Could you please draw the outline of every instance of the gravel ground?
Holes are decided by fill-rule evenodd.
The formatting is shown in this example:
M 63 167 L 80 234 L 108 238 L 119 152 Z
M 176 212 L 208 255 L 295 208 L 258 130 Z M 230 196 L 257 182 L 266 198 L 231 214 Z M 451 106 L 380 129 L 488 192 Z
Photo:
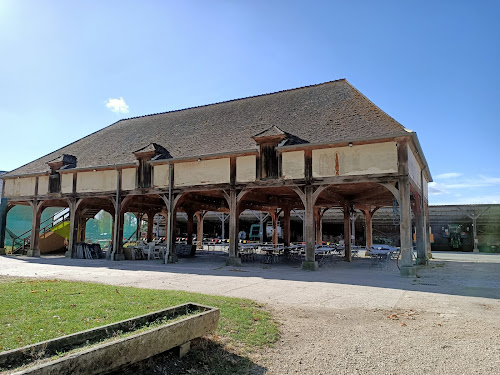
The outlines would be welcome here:
M 468 374 L 500 374 L 500 333 L 497 317 L 485 306 L 482 318 L 475 319 L 410 309 L 375 310 L 353 309 L 340 310 L 311 308 L 291 309 L 275 309 L 276 316 L 280 317 L 282 325 L 282 337 L 275 347 L 254 358 L 254 362 L 267 369 L 267 374 Z
M 400 278 L 395 268 L 381 269 L 370 268 L 369 260 L 361 259 L 351 263 L 340 262 L 323 268 L 316 272 L 306 272 L 288 265 L 266 266 L 255 264 L 237 268 L 224 267 L 222 261 L 214 257 L 197 257 L 193 260 L 182 260 L 178 265 L 163 265 L 154 263 L 87 261 L 58 258 L 33 259 L 0 257 L 0 275 L 65 279 L 164 289 L 178 289 L 254 299 L 267 305 L 281 325 L 281 340 L 273 347 L 251 355 L 254 365 L 253 374 L 500 374 L 500 254 L 470 254 L 434 253 L 435 259 L 430 266 L 420 269 L 416 278 Z

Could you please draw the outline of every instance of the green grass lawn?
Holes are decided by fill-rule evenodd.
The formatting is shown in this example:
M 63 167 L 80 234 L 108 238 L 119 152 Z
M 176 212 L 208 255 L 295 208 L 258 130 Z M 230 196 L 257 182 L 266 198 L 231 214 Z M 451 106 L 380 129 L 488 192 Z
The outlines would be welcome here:
M 271 344 L 277 340 L 279 335 L 277 324 L 262 306 L 250 300 L 223 297 L 176 291 L 154 290 L 55 280 L 33 280 L 2 278 L 0 282 L 0 351 L 12 349 L 129 318 L 183 303 L 192 302 L 217 307 L 221 310 L 219 325 L 213 338 L 222 344 L 238 348 L 239 353 L 246 353 Z

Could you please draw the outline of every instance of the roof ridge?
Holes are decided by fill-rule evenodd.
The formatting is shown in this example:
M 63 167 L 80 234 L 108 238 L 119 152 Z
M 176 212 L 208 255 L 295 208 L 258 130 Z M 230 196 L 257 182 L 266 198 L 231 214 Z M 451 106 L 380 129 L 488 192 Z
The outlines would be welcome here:
M 154 113 L 138 116 L 131 117 L 118 120 L 117 122 L 135 119 L 165 114 L 179 112 L 187 110 L 212 106 L 222 104 L 243 100 L 255 98 L 277 94 L 287 92 L 309 88 L 342 81 L 348 82 L 345 78 L 341 78 L 335 80 L 314 84 L 288 89 L 272 92 L 254 95 L 227 100 L 206 104 L 195 106 L 182 108 L 178 109 L 174 109 L 169 111 Z M 349 85 L 353 87 L 350 83 Z

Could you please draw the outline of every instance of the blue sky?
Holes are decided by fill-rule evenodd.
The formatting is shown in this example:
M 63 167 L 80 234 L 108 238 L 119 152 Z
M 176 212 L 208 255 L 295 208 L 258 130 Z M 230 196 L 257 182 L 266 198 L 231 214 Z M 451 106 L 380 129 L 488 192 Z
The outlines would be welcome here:
M 52 1 L 0 0 L 0 170 L 11 170 L 123 118 L 183 108 L 345 78 L 382 109 L 406 127 L 417 132 L 435 181 L 430 186 L 430 204 L 500 203 L 500 73 L 500 24 L 498 20 L 500 1 L 270 1 Z

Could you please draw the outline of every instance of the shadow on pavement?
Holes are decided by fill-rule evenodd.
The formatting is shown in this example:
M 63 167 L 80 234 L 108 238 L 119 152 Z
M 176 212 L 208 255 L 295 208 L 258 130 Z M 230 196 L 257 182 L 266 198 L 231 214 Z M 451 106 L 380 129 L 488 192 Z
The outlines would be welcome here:
M 226 266 L 226 253 L 201 251 L 193 258 L 180 258 L 177 264 L 164 264 L 160 261 L 119 261 L 115 262 L 104 260 L 69 259 L 59 256 L 48 256 L 39 258 L 13 257 L 8 258 L 31 264 L 62 266 L 67 266 L 136 272 L 146 272 L 145 277 L 151 277 L 150 273 L 193 275 L 221 277 L 221 283 L 224 283 L 224 277 L 259 278 L 266 280 L 284 280 L 317 283 L 327 283 L 353 285 L 455 295 L 500 299 L 500 254 L 444 253 L 433 253 L 435 258 L 428 266 L 419 267 L 416 277 L 405 278 L 401 277 L 395 263 L 389 264 L 386 268 L 372 267 L 370 259 L 363 257 L 355 258 L 353 262 L 338 261 L 324 266 L 315 272 L 303 271 L 299 263 L 264 264 L 257 261 L 245 263 L 240 267 Z

